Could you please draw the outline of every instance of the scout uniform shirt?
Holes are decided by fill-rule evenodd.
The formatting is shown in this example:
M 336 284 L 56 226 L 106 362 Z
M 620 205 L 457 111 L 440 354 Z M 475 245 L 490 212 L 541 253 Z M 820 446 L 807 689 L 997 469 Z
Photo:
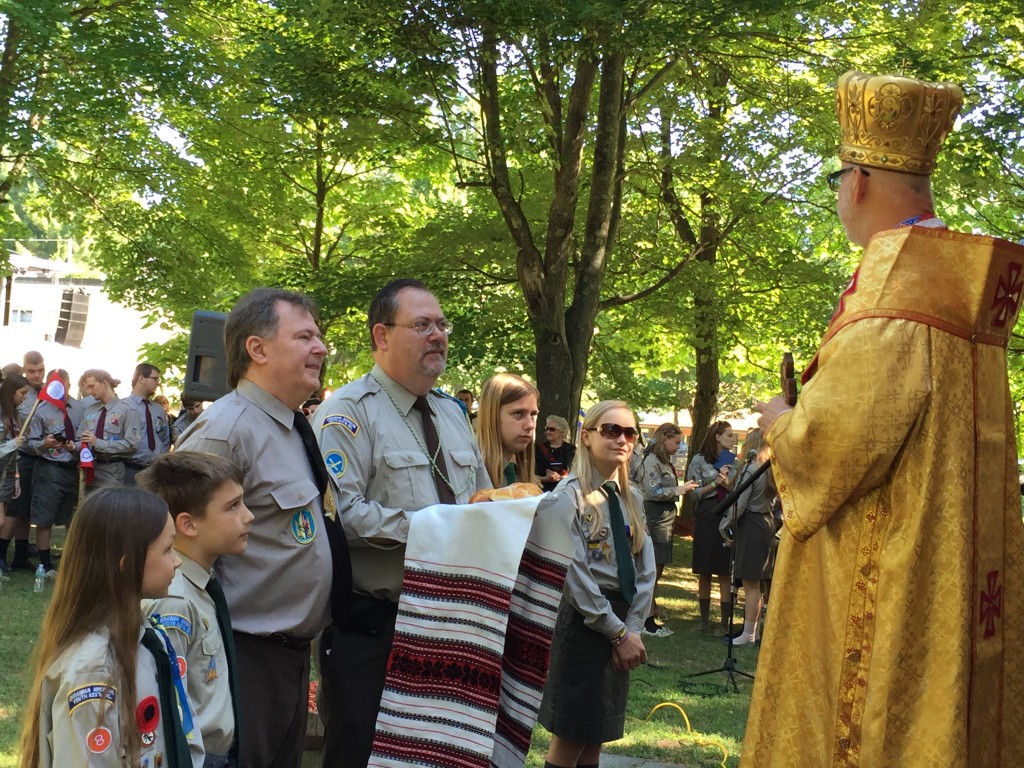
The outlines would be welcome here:
M 640 634 L 649 609 L 656 580 L 656 568 L 652 541 L 649 535 L 645 536 L 641 551 L 632 557 L 636 573 L 636 592 L 624 622 L 616 616 L 605 593 L 619 591 L 619 578 L 613 537 L 611 532 L 607 498 L 602 495 L 600 500 L 604 522 L 599 530 L 592 530 L 595 520 L 593 511 L 584 505 L 578 479 L 573 472 L 557 488 L 552 501 L 544 500 L 538 507 L 538 516 L 547 503 L 572 503 L 576 506 L 578 531 L 580 542 L 577 553 L 569 567 L 565 582 L 565 599 L 584 616 L 584 624 L 590 629 L 609 638 L 615 637 L 624 625 L 632 632 Z M 630 483 L 628 488 L 619 492 L 641 495 Z M 629 523 L 624 500 L 621 504 L 624 519 Z
M 41 683 L 39 768 L 118 768 L 130 764 L 121 747 L 123 729 L 139 728 L 143 747 L 138 765 L 148 768 L 167 765 L 168 743 L 175 737 L 164 730 L 169 721 L 160 710 L 157 669 L 153 655 L 140 641 L 145 627 L 140 628 L 137 652 L 135 719 L 129 723 L 120 723 L 120 690 L 117 682 L 119 678 L 107 627 L 101 627 L 85 636 L 64 651 L 51 665 Z M 201 757 L 193 766 L 199 768 L 203 761 Z M 192 737 L 199 739 L 197 730 Z
M 439 502 L 430 462 L 426 453 L 421 414 L 412 407 L 417 398 L 374 365 L 371 373 L 339 389 L 318 408 L 312 423 L 331 480 L 335 503 L 349 543 L 354 591 L 398 603 L 404 571 L 405 543 L 408 537 L 410 513 Z M 432 390 L 426 397 L 434 416 L 449 479 L 458 504 L 465 504 L 476 490 L 492 486 L 461 404 Z
M 46 449 L 43 445 L 46 436 L 53 434 L 64 435 L 67 440 L 72 436 L 66 434 L 66 427 L 63 413 L 57 406 L 43 400 L 39 405 L 26 433 L 26 440 L 25 445 L 30 453 L 55 463 L 77 465 L 77 455 L 66 450 L 62 445 Z
M 168 452 L 171 444 L 171 431 L 166 412 L 160 405 L 151 400 L 147 403 L 143 398 L 138 395 L 132 394 L 122 400 L 126 406 L 136 412 L 140 420 L 140 438 L 134 454 L 125 460 L 129 463 L 140 468 L 149 466 L 156 458 Z M 152 422 L 155 447 L 150 450 L 148 438 L 146 412 L 148 408 Z
M 215 603 L 205 589 L 211 575 L 189 557 L 179 552 L 182 564 L 172 580 L 167 598 L 143 601 L 143 611 L 159 620 L 177 653 L 179 669 L 184 669 L 189 696 L 194 712 L 193 725 L 202 735 L 202 745 L 210 755 L 227 755 L 231 749 L 235 728 L 229 680 L 228 658 L 216 616 Z M 194 752 L 198 745 L 190 742 L 190 747 Z
M 90 406 L 83 417 L 80 432 L 89 431 L 95 433 L 104 408 L 106 409 L 102 438 L 98 436 L 92 449 L 95 461 L 95 478 L 94 487 L 105 485 L 124 485 L 124 461 L 136 451 L 140 437 L 139 414 L 127 407 L 123 400 L 115 399 L 106 405 L 97 401 Z
M 245 504 L 254 515 L 246 553 L 218 559 L 215 569 L 225 593 L 234 631 L 260 636 L 278 633 L 309 640 L 328 625 L 333 566 L 332 554 L 325 530 L 321 501 L 299 432 L 294 427 L 295 411 L 244 377 L 233 391 L 214 402 L 180 438 L 177 450 L 212 453 L 233 461 L 244 473 L 243 491 Z

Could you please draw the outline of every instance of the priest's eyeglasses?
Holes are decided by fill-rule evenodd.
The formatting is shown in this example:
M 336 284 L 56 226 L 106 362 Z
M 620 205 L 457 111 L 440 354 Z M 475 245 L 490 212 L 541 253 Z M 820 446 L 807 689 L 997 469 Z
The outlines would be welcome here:
M 623 435 L 627 441 L 631 442 L 635 441 L 638 435 L 638 431 L 633 427 L 626 427 L 613 423 L 604 423 L 597 427 L 588 428 L 588 431 L 597 431 L 603 437 L 607 439 L 617 439 Z
M 842 176 L 852 171 L 856 168 L 859 168 L 864 176 L 869 177 L 871 173 L 859 166 L 849 166 L 828 174 L 826 178 L 830 190 L 834 192 L 838 192 Z
M 429 336 L 435 329 L 442 334 L 446 336 L 450 336 L 453 330 L 453 324 L 446 319 L 442 319 L 434 321 L 422 319 L 410 324 L 384 323 L 388 327 L 402 327 L 410 329 L 420 336 Z

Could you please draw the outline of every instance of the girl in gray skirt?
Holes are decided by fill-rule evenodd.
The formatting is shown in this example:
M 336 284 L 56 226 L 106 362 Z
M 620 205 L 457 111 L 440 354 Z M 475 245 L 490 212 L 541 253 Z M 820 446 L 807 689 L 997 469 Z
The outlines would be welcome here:
M 579 538 L 576 556 L 569 569 L 554 632 L 548 678 L 538 721 L 553 734 L 545 765 L 560 768 L 587 768 L 598 765 L 602 743 L 622 738 L 630 672 L 647 658 L 641 635 L 653 594 L 656 573 L 652 543 L 646 532 L 640 494 L 628 481 L 628 464 L 638 432 L 632 412 L 622 401 L 602 401 L 587 411 L 572 473 L 557 486 L 552 504 L 571 504 L 575 509 Z

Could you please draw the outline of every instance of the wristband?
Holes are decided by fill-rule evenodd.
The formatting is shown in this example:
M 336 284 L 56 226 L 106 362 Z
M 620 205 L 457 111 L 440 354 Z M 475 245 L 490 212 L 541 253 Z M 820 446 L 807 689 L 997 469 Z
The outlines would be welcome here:
M 613 645 L 617 646 L 621 644 L 625 639 L 628 632 L 626 627 L 624 626 L 615 637 L 611 638 L 610 641 Z

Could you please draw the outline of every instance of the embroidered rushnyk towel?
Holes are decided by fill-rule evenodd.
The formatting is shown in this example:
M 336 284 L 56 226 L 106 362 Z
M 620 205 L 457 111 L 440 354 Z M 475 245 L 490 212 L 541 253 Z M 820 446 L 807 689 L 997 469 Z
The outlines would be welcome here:
M 545 496 L 465 505 L 434 505 L 412 515 L 395 633 L 369 765 L 383 767 L 412 765 L 445 768 L 521 768 L 525 761 L 546 677 L 552 633 L 566 571 L 575 549 L 571 505 L 544 504 L 539 515 L 534 513 Z

